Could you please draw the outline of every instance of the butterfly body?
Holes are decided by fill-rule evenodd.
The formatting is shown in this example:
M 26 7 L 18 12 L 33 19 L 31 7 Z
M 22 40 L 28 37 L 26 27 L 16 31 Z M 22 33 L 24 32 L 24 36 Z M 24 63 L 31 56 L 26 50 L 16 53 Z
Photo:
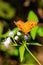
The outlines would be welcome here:
M 26 34 L 31 31 L 31 29 L 35 27 L 37 25 L 38 21 L 28 21 L 24 23 L 24 22 L 20 20 L 16 22 L 14 22 L 17 27 L 21 29 L 20 30 L 24 32 Z

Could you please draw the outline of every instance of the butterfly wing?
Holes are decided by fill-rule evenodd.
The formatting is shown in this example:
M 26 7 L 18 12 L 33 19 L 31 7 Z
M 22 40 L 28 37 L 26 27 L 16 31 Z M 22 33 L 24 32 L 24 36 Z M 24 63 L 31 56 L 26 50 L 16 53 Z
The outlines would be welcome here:
M 25 33 L 25 26 L 23 21 L 19 20 L 20 21 L 14 22 L 17 27 L 22 31 Z
M 35 21 L 27 21 L 25 24 L 26 29 L 25 33 L 27 33 L 31 31 L 33 27 L 34 28 L 37 24 L 39 22 Z

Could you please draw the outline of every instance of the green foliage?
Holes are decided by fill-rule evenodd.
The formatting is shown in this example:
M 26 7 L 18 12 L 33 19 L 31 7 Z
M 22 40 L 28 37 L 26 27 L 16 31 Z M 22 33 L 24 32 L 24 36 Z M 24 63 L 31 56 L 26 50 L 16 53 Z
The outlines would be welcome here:
M 0 50 L 3 50 L 4 52 L 6 52 L 7 55 L 15 55 L 15 56 L 19 56 L 20 57 L 20 60 L 23 63 L 24 61 L 29 61 L 28 64 L 23 64 L 23 65 L 34 65 L 35 60 L 38 63 L 38 65 L 41 65 L 41 63 L 39 62 L 39 60 L 36 58 L 33 53 L 29 50 L 29 45 L 35 45 L 35 46 L 43 46 L 40 44 L 41 43 L 35 42 L 34 41 L 32 42 L 32 41 L 29 41 L 28 42 L 26 40 L 24 40 L 24 38 L 22 38 L 23 37 L 23 35 L 26 35 L 24 33 L 23 34 L 21 33 L 21 36 L 18 35 L 19 38 L 19 40 L 15 41 L 14 37 L 15 37 L 15 35 L 17 35 L 17 32 L 19 31 L 19 28 L 15 28 L 13 30 L 10 30 L 7 32 L 6 33 L 2 34 L 3 33 L 3 28 L 4 28 L 3 24 L 0 22 L 0 39 L 2 40 L 0 41 Z M 0 2 L 0 17 L 8 20 L 8 19 L 11 19 L 12 17 L 15 16 L 15 13 L 16 13 L 16 9 L 12 7 L 9 3 L 7 3 L 1 0 Z M 32 30 L 30 31 L 30 34 L 33 40 L 35 40 L 36 34 L 38 34 L 39 36 L 43 37 L 43 27 L 39 27 L 37 26 L 33 28 Z M 33 11 L 31 11 L 28 14 L 27 20 L 29 20 L 29 21 L 36 21 L 36 22 L 38 21 L 38 18 L 37 15 Z M 5 42 L 5 38 L 7 40 L 8 37 L 11 39 L 11 41 L 10 43 L 9 46 L 5 46 L 5 44 L 3 42 Z M 6 44 L 9 43 L 7 42 Z M 40 3 L 41 6 L 41 3 Z M 20 40 L 22 40 L 20 41 Z M 16 1 L 16 0 L 15 0 Z M 42 2 L 43 3 L 43 2 Z M 4 38 L 4 39 L 3 38 Z M 9 40 L 10 41 L 10 40 Z M 18 43 L 17 43 L 18 42 Z M 25 53 L 26 52 L 26 53 Z
M 7 49 L 3 51 L 7 51 L 7 53 L 8 55 L 15 55 L 15 56 L 19 56 L 20 55 L 20 60 L 22 62 L 24 61 L 25 55 L 24 53 L 25 53 L 26 50 L 29 53 L 28 58 L 29 58 L 29 64 L 33 64 L 34 65 L 34 60 L 36 61 L 38 64 L 41 65 L 41 63 L 39 61 L 29 49 L 28 47 L 29 47 L 29 45 L 43 46 L 42 45 L 36 42 L 27 42 L 27 41 L 25 41 L 22 39 L 21 42 L 19 42 L 19 44 L 16 43 L 16 41 L 14 40 L 14 36 L 17 35 L 17 32 L 20 30 L 18 28 L 14 28 L 12 31 L 9 32 L 9 31 L 8 32 L 0 36 L 0 38 L 6 38 L 6 37 L 9 37 L 12 38 L 12 40 L 11 41 L 12 41 L 11 44 L 10 44 L 11 46 L 8 46 L 7 48 L 4 46 L 4 49 Z M 36 32 L 38 28 L 37 26 L 32 31 L 31 35 L 33 35 L 34 40 L 36 35 Z M 13 32 L 13 34 L 10 33 L 10 32 Z M 3 47 L 0 46 L 3 49 Z M 9 33 L 11 34 L 9 35 Z M 22 33 L 21 33 L 22 34 Z M 35 34 L 34 33 L 35 33 Z M 34 35 L 33 34 L 34 34 Z M 13 40 L 13 41 L 12 40 Z M 34 59 L 34 60 L 33 60 Z
M 14 37 L 14 35 L 20 30 L 17 28 L 15 28 L 11 31 L 9 31 L 4 34 L 0 35 L 0 38 L 5 38 L 11 36 L 9 37 Z M 11 35 L 11 33 L 12 33 L 12 34 Z
M 0 44 L 0 50 L 5 51 L 7 51 L 6 45 L 5 47 L 1 42 Z
M 3 32 L 3 29 L 4 27 L 2 23 L 0 21 L 0 36 Z
M 31 10 L 28 14 L 27 20 L 34 21 L 38 21 L 38 18 L 36 14 L 32 11 Z
M 18 56 L 18 49 L 16 48 L 11 47 L 7 49 L 7 54 L 9 55 L 13 55 Z
M 3 1 L 0 1 L 0 17 L 7 19 L 11 19 L 14 15 L 15 17 L 15 11 L 16 13 L 15 8 L 11 7 L 11 5 Z
M 43 0 L 40 0 L 38 3 L 40 7 L 43 7 Z
M 37 26 L 33 28 L 30 32 L 30 34 L 33 40 L 35 40 L 35 38 L 37 34 L 42 37 L 43 37 L 43 27 L 42 27 Z
M 37 46 L 41 46 L 43 45 L 37 42 L 31 41 L 28 43 L 26 44 L 29 45 L 33 45 Z
M 30 32 L 30 34 L 33 40 L 35 39 L 37 33 L 38 27 L 38 26 L 34 27 Z
M 43 27 L 39 27 L 37 32 L 39 36 L 43 37 Z
M 25 49 L 24 45 L 21 45 L 19 48 L 20 57 L 21 63 L 23 61 Z

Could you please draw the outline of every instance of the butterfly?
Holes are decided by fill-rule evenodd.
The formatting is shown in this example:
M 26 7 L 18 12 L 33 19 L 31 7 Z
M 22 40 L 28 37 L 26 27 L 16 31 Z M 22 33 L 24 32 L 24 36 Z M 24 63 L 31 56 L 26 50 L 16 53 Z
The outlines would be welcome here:
M 20 20 L 18 21 L 13 23 L 20 29 L 20 30 L 26 34 L 32 30 L 38 23 L 38 21 L 26 21 L 26 22 Z

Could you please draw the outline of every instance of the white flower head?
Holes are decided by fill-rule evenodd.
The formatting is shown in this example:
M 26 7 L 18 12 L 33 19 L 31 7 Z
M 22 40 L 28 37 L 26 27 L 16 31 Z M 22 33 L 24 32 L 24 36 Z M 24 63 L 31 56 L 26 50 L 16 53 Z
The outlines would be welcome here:
M 18 40 L 18 36 L 14 36 L 16 37 L 13 39 Z
M 25 35 L 24 34 L 24 39 L 28 39 L 29 38 Z
M 10 38 L 13 34 L 14 34 L 11 30 L 9 33 Z
M 16 32 L 18 33 L 16 34 L 20 36 L 22 34 L 20 32 Z
M 10 37 L 9 37 L 3 42 L 4 46 L 8 47 L 11 41 Z

